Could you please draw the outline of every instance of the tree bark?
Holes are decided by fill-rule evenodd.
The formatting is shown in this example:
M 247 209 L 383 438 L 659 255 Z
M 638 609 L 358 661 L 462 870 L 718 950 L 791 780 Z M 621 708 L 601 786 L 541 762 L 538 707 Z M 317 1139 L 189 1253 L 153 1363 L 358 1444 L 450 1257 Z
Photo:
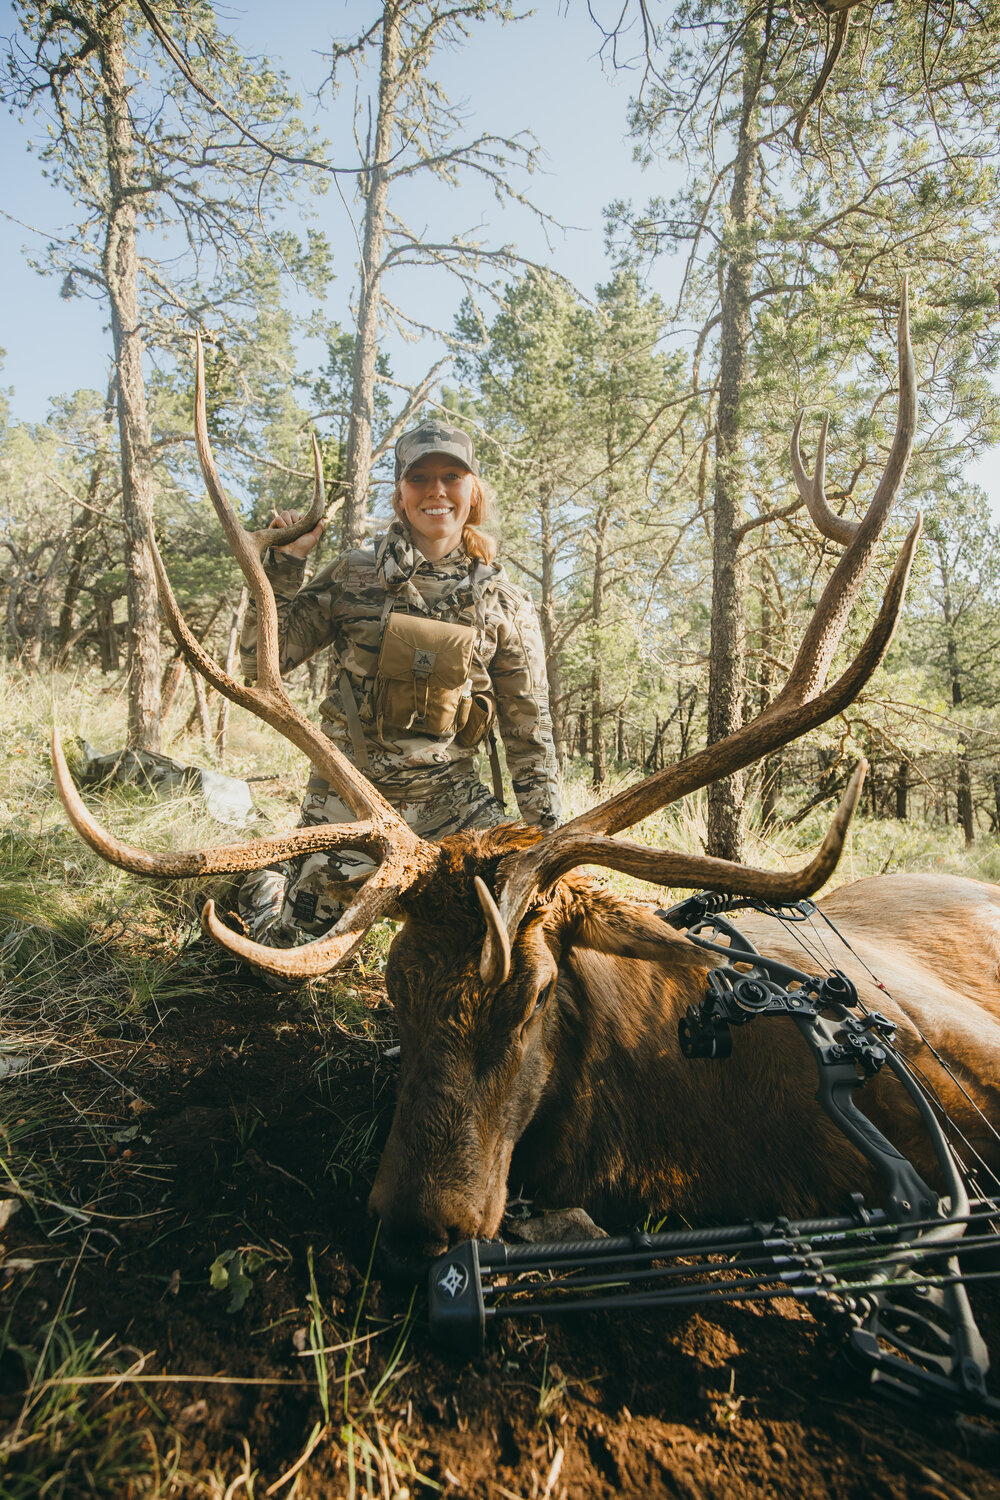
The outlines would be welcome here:
M 233 613 L 230 628 L 225 665 L 226 674 L 232 677 L 236 664 L 239 641 L 248 600 L 248 587 L 244 585 Z M 222 695 L 216 725 L 215 738 L 220 770 L 224 767 L 226 755 L 228 726 L 230 713 L 230 700 Z
M 74 537 L 60 611 L 57 633 L 56 654 L 57 666 L 65 665 L 73 632 L 73 619 L 82 584 L 84 560 L 86 556 L 88 540 L 97 523 L 91 508 L 95 505 L 104 469 L 103 453 L 98 452 L 92 465 L 86 492 L 87 505 L 72 522 Z M 104 420 L 109 427 L 115 417 L 115 378 L 112 374 L 106 398 Z
M 761 653 L 759 677 L 760 690 L 759 704 L 762 713 L 772 701 L 774 679 L 773 662 L 775 655 L 774 622 L 770 599 L 762 592 L 761 605 Z M 764 758 L 761 774 L 761 827 L 765 833 L 773 829 L 777 818 L 777 805 L 781 784 L 783 760 L 779 753 Z M 766 532 L 763 545 L 767 545 Z
M 98 46 L 101 70 L 110 204 L 102 266 L 108 290 L 117 376 L 127 594 L 128 746 L 156 751 L 160 744 L 160 658 L 158 604 L 148 533 L 153 519 L 150 443 L 142 365 L 143 345 L 139 321 L 133 131 L 128 105 L 122 8 L 110 0 L 102 0 Z
M 105 596 L 99 599 L 97 610 L 97 626 L 101 668 L 102 674 L 117 671 L 120 665 L 117 632 L 114 620 L 114 601 Z
M 167 718 L 184 674 L 185 662 L 179 653 L 171 661 L 165 672 L 162 687 L 161 714 L 161 721 L 164 725 Z
M 357 545 L 363 536 L 368 503 L 373 444 L 375 378 L 381 295 L 381 277 L 390 173 L 387 164 L 391 156 L 399 86 L 400 35 L 398 5 L 390 2 L 383 7 L 379 86 L 373 156 L 366 173 L 364 226 L 357 323 L 352 372 L 352 401 L 348 432 L 344 484 L 345 497 L 341 519 L 341 538 L 344 549 Z
M 909 764 L 905 759 L 901 759 L 898 767 L 895 790 L 896 818 L 903 821 L 907 820 L 908 812 Z
M 953 707 L 959 708 L 963 701 L 962 673 L 955 634 L 956 617 L 950 588 L 950 571 L 944 547 L 938 544 L 938 554 L 943 588 L 942 607 L 946 626 L 947 658 Z M 975 839 L 974 813 L 970 775 L 967 756 L 971 740 L 964 730 L 959 733 L 957 764 L 957 818 L 962 827 L 966 845 L 971 846 Z
M 720 383 L 716 430 L 713 517 L 713 574 L 707 737 L 710 746 L 737 730 L 742 725 L 746 651 L 744 603 L 746 573 L 736 532 L 743 520 L 745 396 L 751 323 L 750 301 L 756 256 L 756 218 L 759 195 L 758 103 L 762 63 L 759 27 L 748 26 L 744 37 L 743 94 L 737 154 L 729 203 L 730 233 L 727 249 L 728 263 L 720 311 Z M 744 841 L 744 776 L 740 773 L 709 786 L 707 853 L 736 862 L 742 858 Z
M 603 719 L 603 673 L 600 631 L 603 607 L 606 537 L 608 525 L 608 507 L 602 507 L 598 514 L 595 526 L 595 543 L 592 594 L 592 637 L 594 644 L 591 675 L 591 727 L 590 731 L 592 772 L 592 785 L 596 790 L 604 787 L 607 777 L 606 753 L 602 731 Z
M 189 668 L 190 676 L 194 693 L 195 705 L 189 724 L 196 717 L 200 725 L 202 737 L 206 752 L 211 756 L 214 752 L 214 744 L 211 726 L 207 694 L 204 680 L 196 670 Z
M 539 506 L 541 557 L 541 597 L 539 603 L 539 617 L 546 662 L 553 738 L 558 765 L 562 770 L 566 757 L 566 732 L 560 657 L 556 645 L 557 618 L 555 585 L 557 557 L 552 522 L 551 488 L 543 486 L 540 493 Z

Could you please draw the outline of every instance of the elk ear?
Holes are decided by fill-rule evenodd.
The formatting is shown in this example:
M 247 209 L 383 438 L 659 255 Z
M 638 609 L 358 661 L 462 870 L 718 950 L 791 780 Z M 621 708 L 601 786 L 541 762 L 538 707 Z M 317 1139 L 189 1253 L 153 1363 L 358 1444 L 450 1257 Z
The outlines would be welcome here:
M 604 892 L 591 888 L 584 899 L 573 900 L 568 912 L 567 945 L 615 956 L 674 964 L 693 957 L 703 965 L 704 961 L 696 949 L 649 908 L 608 897 Z

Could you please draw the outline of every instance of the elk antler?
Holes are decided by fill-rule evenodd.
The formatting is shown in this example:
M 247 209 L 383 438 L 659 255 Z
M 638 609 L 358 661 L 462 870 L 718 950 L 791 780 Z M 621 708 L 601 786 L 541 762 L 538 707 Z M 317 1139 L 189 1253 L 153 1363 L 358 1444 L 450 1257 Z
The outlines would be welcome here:
M 760 716 L 719 742 L 621 792 L 545 836 L 530 848 L 507 856 L 498 868 L 496 905 L 509 940 L 538 893 L 577 863 L 597 864 L 661 884 L 702 887 L 784 901 L 810 894 L 822 885 L 837 862 L 864 773 L 863 765 L 856 770 L 818 856 L 803 871 L 782 876 L 719 860 L 658 851 L 613 836 L 679 798 L 747 766 L 835 716 L 853 700 L 881 662 L 895 630 L 922 521 L 919 514 L 896 559 L 875 624 L 853 661 L 831 687 L 821 691 L 848 616 L 869 571 L 876 547 L 906 473 L 915 434 L 917 403 L 915 370 L 909 336 L 908 283 L 904 280 L 898 323 L 899 401 L 895 434 L 886 467 L 865 517 L 857 524 L 844 521 L 829 509 L 824 495 L 825 422 L 817 451 L 816 473 L 811 479 L 805 473 L 798 450 L 799 420 L 792 437 L 792 464 L 798 486 L 821 533 L 848 545 L 826 585 L 781 692 Z M 492 926 L 488 925 L 481 966 L 484 975 L 502 970 Z
M 289 856 L 346 846 L 376 856 L 382 861 L 329 933 L 323 938 L 294 949 L 278 949 L 255 943 L 221 924 L 209 900 L 201 914 L 204 928 L 224 947 L 269 972 L 288 978 L 311 978 L 342 963 L 360 943 L 371 924 L 395 905 L 398 895 L 437 863 L 438 848 L 414 833 L 394 809 L 318 727 L 310 722 L 289 699 L 280 676 L 277 610 L 272 589 L 261 563 L 262 552 L 272 545 L 286 545 L 312 529 L 324 511 L 323 469 L 317 442 L 313 439 L 315 495 L 308 515 L 293 526 L 246 533 L 221 485 L 208 438 L 203 358 L 200 336 L 196 342 L 195 427 L 198 454 L 208 493 L 254 597 L 258 612 L 257 685 L 243 685 L 224 672 L 200 646 L 181 616 L 154 539 L 150 536 L 161 607 L 183 655 L 221 694 L 253 712 L 300 748 L 360 820 L 356 823 L 320 825 L 246 843 L 184 853 L 147 853 L 117 840 L 92 819 L 70 777 L 56 729 L 53 734 L 53 761 L 57 790 L 78 833 L 106 860 L 136 873 L 171 878 L 257 869 Z

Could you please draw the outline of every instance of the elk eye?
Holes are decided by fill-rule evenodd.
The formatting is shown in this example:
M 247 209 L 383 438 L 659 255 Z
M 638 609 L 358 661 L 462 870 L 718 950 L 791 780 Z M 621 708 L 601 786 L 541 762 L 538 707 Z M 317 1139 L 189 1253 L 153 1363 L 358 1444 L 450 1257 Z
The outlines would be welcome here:
M 537 997 L 529 1019 L 529 1021 L 537 1016 L 551 997 L 555 988 L 555 982 L 553 982 L 540 991 Z

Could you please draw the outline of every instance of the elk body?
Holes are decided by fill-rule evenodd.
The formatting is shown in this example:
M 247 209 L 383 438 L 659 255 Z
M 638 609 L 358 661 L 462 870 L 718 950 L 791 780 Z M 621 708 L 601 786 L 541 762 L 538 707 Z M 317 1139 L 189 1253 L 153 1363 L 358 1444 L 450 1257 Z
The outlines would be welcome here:
M 477 971 L 483 931 L 475 921 L 471 871 L 489 869 L 512 836 L 499 830 L 447 841 L 441 874 L 406 902 L 407 920 L 391 951 L 385 977 L 400 1027 L 401 1069 L 396 1113 L 370 1202 L 383 1221 L 383 1240 L 400 1257 L 437 1253 L 461 1238 L 496 1234 L 509 1185 L 550 1206 L 582 1205 L 601 1221 L 629 1222 L 673 1210 L 692 1223 L 842 1212 L 849 1192 L 877 1193 L 870 1167 L 819 1107 L 814 1059 L 791 1022 L 759 1020 L 735 1033 L 732 1057 L 725 1060 L 686 1060 L 678 1044 L 678 1020 L 705 994 L 705 977 L 713 960 L 646 907 L 617 898 L 576 875 L 562 880 L 522 925 L 513 946 L 510 978 L 499 990 L 486 987 Z M 1000 1124 L 1000 889 L 969 880 L 929 875 L 893 875 L 841 887 L 820 904 L 853 947 L 856 958 L 825 930 L 832 961 L 856 980 L 862 999 L 898 1022 L 900 1050 L 922 1070 L 965 1135 L 986 1155 L 982 1122 L 956 1083 L 938 1066 L 917 1030 L 943 1055 L 980 1107 Z M 887 1069 L 859 1097 L 865 1112 L 928 1178 L 935 1174 L 929 1139 L 909 1099 Z M 737 921 L 762 953 L 809 970 L 800 945 L 776 919 L 754 914 Z M 868 968 L 895 998 L 878 989 Z
M 791 464 L 803 500 L 820 532 L 843 548 L 782 690 L 758 720 L 545 835 L 517 825 L 430 843 L 416 836 L 373 786 L 292 704 L 280 683 L 276 607 L 259 559 L 263 548 L 294 541 L 322 514 L 323 490 L 317 450 L 315 500 L 308 516 L 291 529 L 244 533 L 220 484 L 208 442 L 200 348 L 196 381 L 196 437 L 207 488 L 255 597 L 259 620 L 257 685 L 237 684 L 205 654 L 181 618 L 157 554 L 163 610 L 185 656 L 217 689 L 283 731 L 350 807 L 358 821 L 186 854 L 152 855 L 118 842 L 94 821 L 75 790 L 55 734 L 52 755 L 60 794 L 77 829 L 105 858 L 142 874 L 181 876 L 248 870 L 319 849 L 354 847 L 381 862 L 327 936 L 295 949 L 267 949 L 228 927 L 206 902 L 203 925 L 228 950 L 285 980 L 320 975 L 346 960 L 378 917 L 394 912 L 405 921 L 390 950 L 386 984 L 400 1023 L 401 1071 L 396 1115 L 370 1202 L 385 1224 L 384 1240 L 402 1258 L 434 1253 L 458 1237 L 495 1232 L 511 1180 L 565 1205 L 723 1217 L 834 1206 L 843 1191 L 861 1186 L 862 1161 L 818 1111 L 813 1061 L 794 1031 L 764 1020 L 747 1029 L 726 1064 L 686 1063 L 677 1047 L 677 1017 L 703 993 L 709 959 L 645 907 L 613 898 L 577 873 L 580 865 L 602 865 L 662 885 L 740 893 L 770 902 L 793 901 L 821 889 L 836 865 L 865 770 L 856 770 L 819 853 L 804 870 L 782 874 L 648 847 L 617 836 L 660 807 L 750 764 L 843 711 L 875 671 L 893 636 L 920 527 L 919 518 L 901 547 L 869 636 L 832 687 L 824 682 L 905 474 L 915 430 L 916 392 L 904 289 L 899 326 L 899 401 L 896 432 L 883 474 L 864 518 L 856 523 L 832 513 L 824 495 L 825 424 L 812 476 L 802 467 L 795 424 Z M 894 876 L 837 891 L 824 903 L 863 961 L 833 958 L 883 1010 L 893 1008 L 865 977 L 865 963 L 894 994 L 904 1051 L 922 1050 L 915 1022 L 959 1077 L 966 1093 L 930 1068 L 942 1096 L 972 1137 L 981 1134 L 968 1098 L 995 1112 L 994 1085 L 1000 1053 L 998 892 L 975 882 Z M 903 1094 L 881 1075 L 864 1093 L 885 1132 L 921 1163 L 917 1128 Z M 798 965 L 801 955 L 778 923 L 754 916 L 745 926 L 760 950 Z

